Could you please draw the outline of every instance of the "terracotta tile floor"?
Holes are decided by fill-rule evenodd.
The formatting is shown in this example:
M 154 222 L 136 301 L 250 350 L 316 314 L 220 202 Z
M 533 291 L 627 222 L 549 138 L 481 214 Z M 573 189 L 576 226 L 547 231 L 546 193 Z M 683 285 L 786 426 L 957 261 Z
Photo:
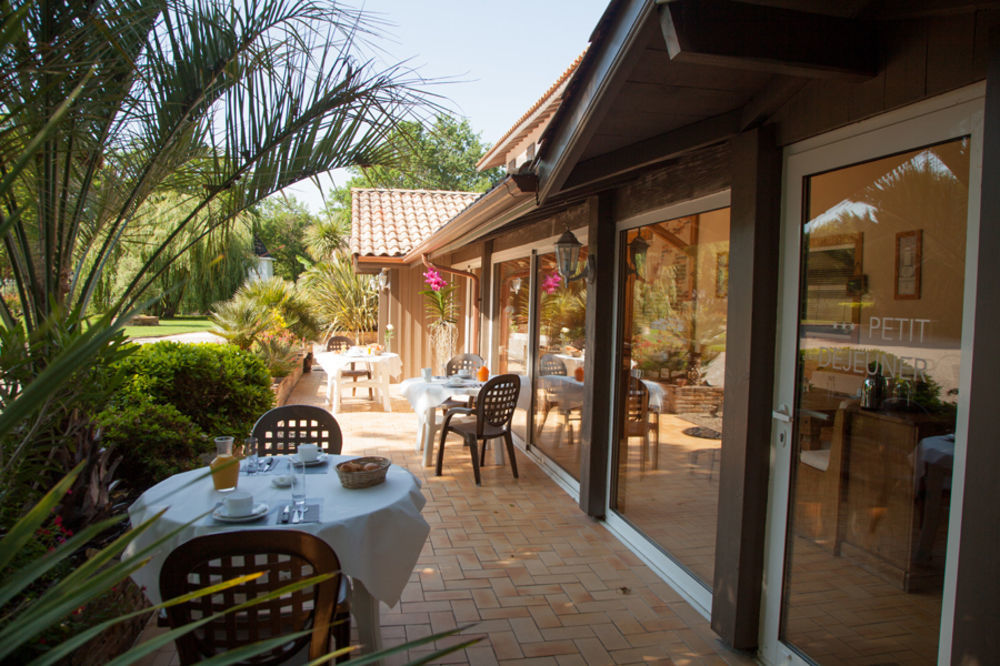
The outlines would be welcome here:
M 450 642 L 482 636 L 478 644 L 444 658 L 438 663 L 500 664 L 752 664 L 753 658 L 727 650 L 701 617 L 603 527 L 583 514 L 573 500 L 525 457 L 518 456 L 520 479 L 514 481 L 509 468 L 488 464 L 483 470 L 483 487 L 474 486 L 468 453 L 456 439 L 446 449 L 444 476 L 434 477 L 432 468 L 423 468 L 415 448 L 416 418 L 403 398 L 393 398 L 393 413 L 385 413 L 360 396 L 346 399 L 338 419 L 344 433 L 344 453 L 386 455 L 421 479 L 428 502 L 422 513 L 432 528 L 429 538 L 400 602 L 394 608 L 382 607 L 382 636 L 387 647 L 465 624 L 475 624 Z M 326 376 L 318 370 L 303 376 L 291 401 L 324 405 Z M 166 648 L 141 663 L 162 666 L 179 663 L 172 648 Z M 430 652 L 427 647 L 398 655 L 387 663 L 402 663 Z

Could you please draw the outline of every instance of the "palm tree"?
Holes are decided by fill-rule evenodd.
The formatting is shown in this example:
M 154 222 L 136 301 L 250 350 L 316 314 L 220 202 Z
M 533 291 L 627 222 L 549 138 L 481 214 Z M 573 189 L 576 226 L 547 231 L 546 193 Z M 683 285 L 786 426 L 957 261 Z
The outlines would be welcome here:
M 370 30 L 363 16 L 334 4 L 302 0 L 250 0 L 234 5 L 224 0 L 123 0 L 113 3 L 82 3 L 69 0 L 16 0 L 0 4 L 0 234 L 14 285 L 13 303 L 0 302 L 0 347 L 27 351 L 3 357 L 3 371 L 16 364 L 24 378 L 0 399 L 3 411 L 88 324 L 86 317 L 104 276 L 113 270 L 123 239 L 153 222 L 153 196 L 167 191 L 179 197 L 182 215 L 163 220 L 142 261 L 127 278 L 99 325 L 119 328 L 142 303 L 147 291 L 185 251 L 273 193 L 293 183 L 334 168 L 392 162 L 383 140 L 395 124 L 423 102 L 416 79 L 398 66 L 380 70 L 357 57 L 359 38 Z M 51 431 L 59 430 L 74 407 L 63 402 Z M 18 431 L 34 437 L 38 426 Z M 31 451 L 22 440 L 13 450 Z
M 3 523 L 0 564 L 7 565 L 52 511 L 91 500 L 91 489 L 107 489 L 108 464 L 100 455 L 90 418 L 112 387 L 86 381 L 82 375 L 124 353 L 118 329 L 146 298 L 146 290 L 189 248 L 281 188 L 333 168 L 388 162 L 392 157 L 381 145 L 394 124 L 422 102 L 417 79 L 398 66 L 380 70 L 357 57 L 359 38 L 369 30 L 363 17 L 337 5 L 306 0 L 121 0 L 101 3 L 70 0 L 11 0 L 0 4 L 0 238 L 13 295 L 0 300 L 0 446 L 0 505 L 6 518 L 24 514 L 24 520 Z M 8 617 L 3 627 L 7 653 L 127 574 L 132 562 L 107 571 L 101 554 L 55 591 L 50 606 L 25 600 L 26 615 Z M 115 269 L 122 240 L 151 223 L 151 196 L 169 192 L 181 197 L 184 213 L 159 229 L 144 258 L 98 321 L 86 317 L 104 276 Z M 0 580 L 4 598 L 17 600 L 32 578 L 19 572 Z M 28 483 L 14 483 L 17 469 L 32 457 L 43 472 Z M 111 523 L 96 523 L 55 556 L 62 558 Z M 48 558 L 30 566 L 35 578 L 55 561 Z M 57 486 L 60 467 L 75 471 Z M 34 503 L 49 487 L 57 488 L 39 505 Z

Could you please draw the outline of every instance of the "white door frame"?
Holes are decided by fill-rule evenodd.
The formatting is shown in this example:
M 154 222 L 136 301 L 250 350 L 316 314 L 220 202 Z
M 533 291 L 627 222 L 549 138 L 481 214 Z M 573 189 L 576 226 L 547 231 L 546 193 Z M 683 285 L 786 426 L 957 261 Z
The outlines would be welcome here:
M 778 639 L 784 571 L 786 529 L 790 487 L 792 422 L 795 393 L 794 381 L 798 341 L 798 319 L 802 199 L 804 177 L 963 136 L 970 135 L 970 172 L 963 316 L 962 349 L 971 349 L 977 269 L 982 151 L 982 137 L 985 84 L 979 83 L 787 147 L 784 152 L 782 217 L 779 256 L 779 301 L 775 356 L 776 366 L 769 489 L 759 655 L 768 664 L 807 663 Z M 950 660 L 958 550 L 965 471 L 967 421 L 972 359 L 968 352 L 961 361 L 951 507 L 938 659 L 941 664 Z
M 608 439 L 609 447 L 606 475 L 605 514 L 604 526 L 610 531 L 647 565 L 662 578 L 698 612 L 706 619 L 711 619 L 712 590 L 655 544 L 642 532 L 611 507 L 614 469 L 613 461 L 616 443 L 614 439 L 615 429 L 614 417 L 609 420 Z M 618 249 L 622 232 L 642 226 L 729 207 L 731 202 L 731 192 L 727 189 L 721 191 L 642 212 L 616 222 L 615 274 L 617 282 L 620 278 L 620 268 L 618 262 L 621 255 Z M 622 347 L 621 328 L 618 324 L 621 313 L 621 303 L 616 299 L 613 318 L 615 331 L 613 346 L 617 358 Z M 617 407 L 617 396 L 614 396 L 611 408 L 613 415 Z M 616 294 L 621 285 L 616 282 Z

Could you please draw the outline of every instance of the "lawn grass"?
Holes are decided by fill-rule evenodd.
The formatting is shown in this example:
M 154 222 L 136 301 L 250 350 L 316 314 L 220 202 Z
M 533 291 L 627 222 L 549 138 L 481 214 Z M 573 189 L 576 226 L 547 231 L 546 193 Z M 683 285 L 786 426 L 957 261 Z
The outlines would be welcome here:
M 158 326 L 125 326 L 124 330 L 128 338 L 149 337 L 160 337 L 182 333 L 209 331 L 213 326 L 207 316 L 181 316 L 171 319 L 160 319 Z

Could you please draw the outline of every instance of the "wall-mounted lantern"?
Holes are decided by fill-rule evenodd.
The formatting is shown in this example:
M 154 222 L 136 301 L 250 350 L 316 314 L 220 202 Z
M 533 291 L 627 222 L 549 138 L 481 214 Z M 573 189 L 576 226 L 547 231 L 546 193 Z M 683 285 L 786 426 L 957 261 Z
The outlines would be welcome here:
M 580 252 L 582 245 L 568 228 L 556 243 L 557 268 L 560 275 L 568 282 L 584 278 L 591 279 L 595 273 L 594 258 L 593 254 L 588 255 L 587 262 L 583 269 L 577 274 L 573 276 L 573 272 L 578 264 Z
M 644 276 L 640 271 L 644 272 L 647 252 L 650 245 L 642 236 L 640 231 L 633 240 L 628 244 L 629 258 L 630 264 L 628 269 L 630 273 L 636 275 L 640 280 L 644 280 Z

